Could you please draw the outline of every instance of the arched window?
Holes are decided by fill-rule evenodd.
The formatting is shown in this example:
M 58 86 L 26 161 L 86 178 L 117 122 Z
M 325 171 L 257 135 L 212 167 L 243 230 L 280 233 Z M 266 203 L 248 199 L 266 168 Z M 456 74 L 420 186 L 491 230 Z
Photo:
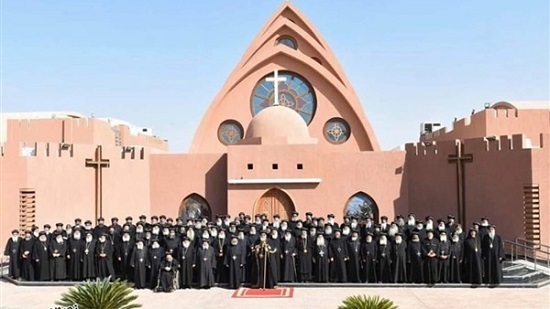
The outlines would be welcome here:
M 363 192 L 359 192 L 354 195 L 347 201 L 345 211 L 345 215 L 358 218 L 360 220 L 364 220 L 370 217 L 372 219 L 376 222 L 378 222 L 378 208 L 374 200 L 370 196 Z
M 287 46 L 291 48 L 296 50 L 297 48 L 297 44 L 295 40 L 292 37 L 288 36 L 281 36 L 283 37 L 279 37 L 277 41 L 277 44 L 282 44 Z
M 210 220 L 211 215 L 211 211 L 210 207 L 205 199 L 201 196 L 195 193 L 193 193 L 187 197 L 183 200 L 180 206 L 180 216 L 185 223 L 189 219 L 197 219 L 202 217 L 206 217 Z

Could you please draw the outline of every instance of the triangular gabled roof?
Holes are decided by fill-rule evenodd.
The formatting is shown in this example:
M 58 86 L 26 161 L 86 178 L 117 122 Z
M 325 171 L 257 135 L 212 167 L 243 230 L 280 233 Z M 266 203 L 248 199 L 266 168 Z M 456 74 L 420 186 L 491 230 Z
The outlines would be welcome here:
M 193 153 L 214 153 L 226 151 L 226 146 L 220 144 L 216 136 L 218 127 L 222 121 L 229 119 L 236 120 L 245 128 L 252 118 L 248 108 L 248 114 L 233 110 L 238 104 L 240 111 L 247 102 L 242 102 L 250 99 L 250 94 L 257 81 L 274 70 L 288 70 L 294 72 L 296 68 L 304 68 L 296 74 L 302 75 L 306 74 L 305 78 L 317 80 L 317 84 L 313 85 L 317 93 L 328 93 L 332 95 L 332 99 L 326 99 L 324 103 L 332 106 L 335 117 L 341 117 L 350 123 L 354 142 L 358 151 L 375 151 L 379 150 L 378 142 L 356 95 L 341 66 L 324 39 L 307 18 L 291 3 L 287 1 L 281 5 L 256 36 L 226 81 L 223 87 L 210 106 L 197 131 L 190 150 Z M 298 42 L 297 50 L 276 43 L 279 37 L 290 35 Z M 310 126 L 311 136 L 322 135 L 323 125 L 329 119 L 320 119 L 316 123 L 314 119 Z M 319 105 L 319 109 L 327 109 Z M 348 150 L 352 150 L 348 144 Z

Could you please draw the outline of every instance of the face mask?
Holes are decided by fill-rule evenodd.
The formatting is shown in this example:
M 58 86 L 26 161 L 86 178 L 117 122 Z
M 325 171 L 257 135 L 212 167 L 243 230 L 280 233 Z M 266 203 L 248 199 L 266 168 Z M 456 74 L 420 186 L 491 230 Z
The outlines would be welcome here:
M 161 246 L 157 243 L 153 243 L 152 246 L 152 248 L 156 249 L 160 247 Z
M 73 237 L 75 240 L 79 240 L 81 238 L 81 234 L 79 233 L 75 233 L 73 236 Z

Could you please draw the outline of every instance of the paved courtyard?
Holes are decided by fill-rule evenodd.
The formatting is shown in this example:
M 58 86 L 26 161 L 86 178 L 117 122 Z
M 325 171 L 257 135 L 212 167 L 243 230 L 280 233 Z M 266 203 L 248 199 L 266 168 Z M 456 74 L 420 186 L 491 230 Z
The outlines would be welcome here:
M 238 308 L 337 308 L 342 299 L 350 295 L 359 294 L 378 295 L 392 299 L 401 308 L 413 308 L 417 309 L 430 308 L 439 309 L 443 307 L 447 309 L 480 308 L 531 309 L 550 309 L 550 286 L 537 289 L 501 288 L 494 289 L 480 288 L 476 289 L 462 288 L 366 288 L 362 289 L 354 288 L 298 288 L 294 290 L 294 297 L 289 299 L 238 299 L 230 298 L 235 291 L 216 288 L 209 290 L 191 290 L 179 291 L 169 294 L 157 294 L 147 290 L 135 291 L 139 296 L 138 301 L 146 308 L 206 308 L 210 309 L 219 308 L 227 309 Z M 52 308 L 54 302 L 68 287 L 19 287 L 3 281 L 0 284 L 0 309 L 38 308 Z M 193 305 L 186 303 L 193 300 Z

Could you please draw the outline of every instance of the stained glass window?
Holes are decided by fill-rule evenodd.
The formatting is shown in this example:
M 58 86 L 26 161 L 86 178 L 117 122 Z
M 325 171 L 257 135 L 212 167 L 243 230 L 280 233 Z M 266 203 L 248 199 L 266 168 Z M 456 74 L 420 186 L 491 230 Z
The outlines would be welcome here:
M 369 218 L 376 220 L 378 215 L 378 208 L 374 201 L 371 197 L 364 193 L 360 192 L 352 196 L 347 202 L 346 207 L 345 214 L 350 217 L 355 217 L 362 220 Z
M 340 118 L 333 118 L 326 123 L 324 127 L 324 135 L 326 139 L 330 142 L 334 144 L 341 144 L 345 142 L 349 139 L 351 132 L 350 128 L 347 122 Z
M 316 99 L 314 91 L 311 85 L 302 77 L 294 73 L 284 71 L 279 73 L 279 78 L 284 78 L 286 81 L 278 83 L 279 99 L 279 104 L 295 110 L 304 120 L 308 124 L 312 121 L 316 108 Z M 255 115 L 265 108 L 273 105 L 274 99 L 274 83 L 266 81 L 266 78 L 273 77 L 273 73 L 262 78 L 255 87 L 251 100 L 251 110 L 253 115 Z
M 277 41 L 278 44 L 282 44 L 287 46 L 291 48 L 296 50 L 297 49 L 297 45 L 296 41 L 292 38 L 287 36 L 282 36 L 284 37 L 280 37 Z
M 235 144 L 244 137 L 244 131 L 240 123 L 234 120 L 225 120 L 220 126 L 218 130 L 218 137 L 220 141 L 225 145 Z
M 202 217 L 206 217 L 210 220 L 211 212 L 210 208 L 207 202 L 204 198 L 197 194 L 194 193 L 183 200 L 181 207 L 181 212 L 180 216 L 185 223 L 189 219 L 198 219 Z

